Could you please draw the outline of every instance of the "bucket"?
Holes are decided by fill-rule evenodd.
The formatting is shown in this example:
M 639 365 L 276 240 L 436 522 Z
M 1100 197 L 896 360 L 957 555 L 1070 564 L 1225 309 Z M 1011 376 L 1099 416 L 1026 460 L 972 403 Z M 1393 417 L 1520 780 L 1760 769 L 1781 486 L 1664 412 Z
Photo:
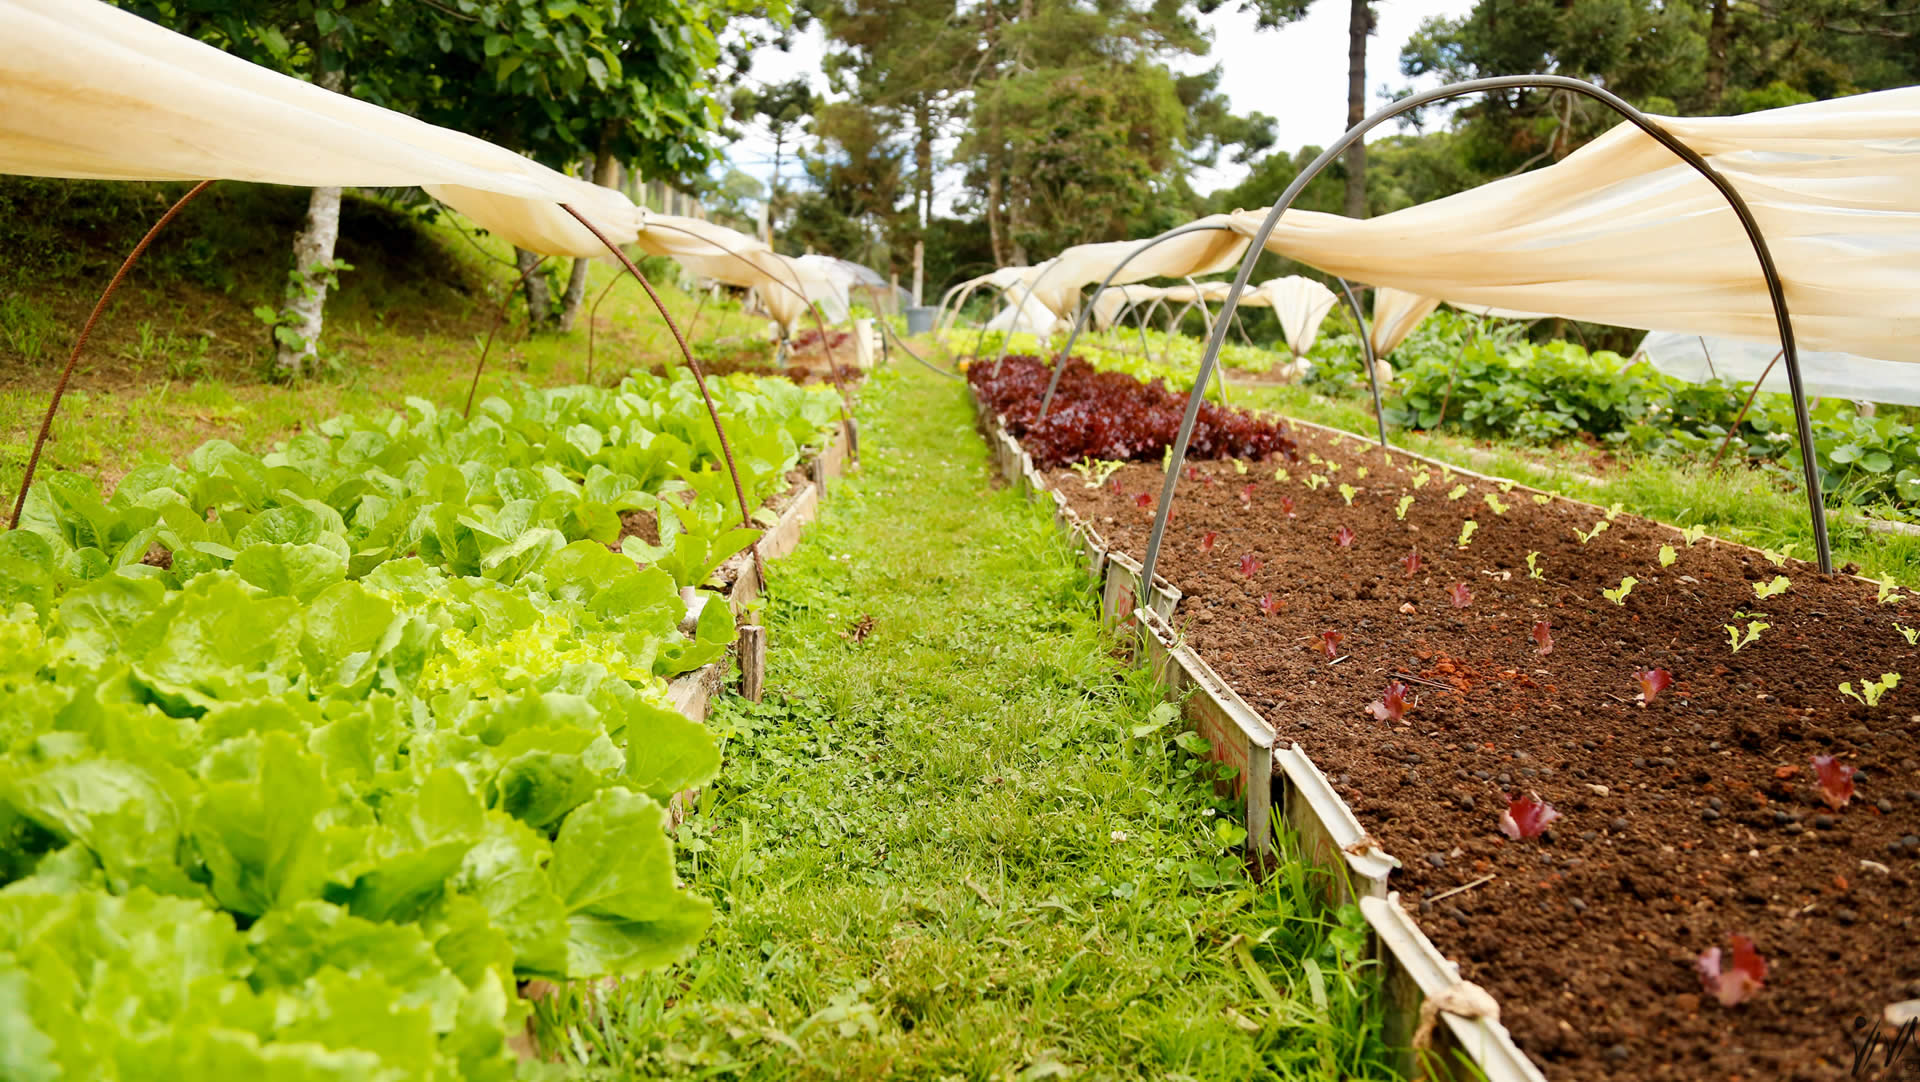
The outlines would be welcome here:
M 905 309 L 907 332 L 910 336 L 928 333 L 933 329 L 937 308 L 924 307 L 909 307 Z

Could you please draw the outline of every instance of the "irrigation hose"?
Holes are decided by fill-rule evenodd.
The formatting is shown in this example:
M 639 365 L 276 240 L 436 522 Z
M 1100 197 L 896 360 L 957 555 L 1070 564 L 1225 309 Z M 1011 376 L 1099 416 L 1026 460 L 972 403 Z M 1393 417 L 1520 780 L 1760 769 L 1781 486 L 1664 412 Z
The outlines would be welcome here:
M 940 368 L 920 357 L 890 325 L 883 320 L 877 320 L 876 324 L 883 328 L 884 332 L 911 358 L 931 371 L 951 379 L 960 380 L 964 378 L 956 372 Z

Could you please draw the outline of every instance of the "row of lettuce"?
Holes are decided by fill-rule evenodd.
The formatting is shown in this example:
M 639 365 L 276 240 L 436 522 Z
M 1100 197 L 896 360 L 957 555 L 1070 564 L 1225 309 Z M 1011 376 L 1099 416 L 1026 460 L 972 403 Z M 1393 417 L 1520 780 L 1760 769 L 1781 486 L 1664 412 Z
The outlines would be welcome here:
M 137 468 L 104 500 L 91 480 L 57 473 L 35 487 L 20 529 L 0 534 L 0 1079 L 489 1079 L 514 1075 L 507 1037 L 524 1021 L 516 980 L 614 977 L 661 965 L 688 952 L 708 926 L 709 904 L 676 885 L 664 802 L 714 776 L 721 758 L 712 738 L 668 704 L 665 680 L 721 657 L 735 632 L 727 604 L 705 604 L 691 622 L 683 595 L 750 541 L 696 387 L 684 376 L 488 399 L 469 420 L 411 399 L 404 414 L 330 419 L 262 457 L 213 441 L 186 462 Z M 778 493 L 807 448 L 822 444 L 837 409 L 832 392 L 737 376 L 713 384 L 743 483 L 755 507 Z

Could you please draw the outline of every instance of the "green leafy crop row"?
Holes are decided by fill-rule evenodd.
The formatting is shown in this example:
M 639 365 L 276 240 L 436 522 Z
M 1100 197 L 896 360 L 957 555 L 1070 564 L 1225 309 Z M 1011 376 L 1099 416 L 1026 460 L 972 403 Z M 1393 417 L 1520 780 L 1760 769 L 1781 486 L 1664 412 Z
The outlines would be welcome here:
M 663 679 L 718 657 L 734 634 L 727 606 L 708 603 L 689 630 L 679 587 L 700 584 L 753 534 L 739 529 L 713 432 L 687 378 L 489 399 L 470 423 L 414 401 L 405 415 L 328 421 L 261 458 L 217 442 L 196 450 L 184 469 L 158 464 L 130 473 L 109 499 L 71 475 L 38 487 L 22 529 L 0 535 L 0 1078 L 504 1079 L 514 1073 L 505 1038 L 523 1020 L 515 980 L 627 975 L 681 956 L 705 931 L 709 904 L 676 888 L 665 828 L 670 794 L 713 778 L 720 754 L 705 730 L 670 708 Z M 834 414 L 831 394 L 739 378 L 715 383 L 750 499 L 764 501 Z M 621 515 L 654 514 L 658 544 L 623 532 Z

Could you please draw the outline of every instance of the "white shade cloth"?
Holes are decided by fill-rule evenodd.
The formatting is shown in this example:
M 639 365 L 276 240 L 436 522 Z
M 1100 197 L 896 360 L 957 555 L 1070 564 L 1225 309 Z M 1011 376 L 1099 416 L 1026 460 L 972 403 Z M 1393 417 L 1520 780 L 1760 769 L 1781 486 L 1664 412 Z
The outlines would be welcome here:
M 1392 288 L 1382 287 L 1375 289 L 1371 324 L 1368 329 L 1368 336 L 1375 359 L 1383 359 L 1402 343 L 1423 320 L 1437 308 L 1440 302 L 1435 298 L 1421 296 Z
M 1634 126 L 1623 123 L 1555 165 L 1371 220 L 1289 210 L 1269 238 L 1268 249 L 1349 279 L 1401 289 L 1476 310 L 1488 308 L 1642 328 L 1777 342 L 1775 320 L 1756 256 L 1732 209 L 1708 181 Z M 1728 178 L 1752 209 L 1779 267 L 1798 338 L 1810 350 L 1842 351 L 1904 362 L 1920 361 L 1920 88 L 1903 88 L 1730 117 L 1664 119 L 1660 122 Z M 1265 211 L 1240 211 L 1234 218 L 1249 233 L 1264 218 Z
M 1716 378 L 1751 385 L 1780 354 L 1779 346 L 1669 332 L 1653 332 L 1644 337 L 1637 352 L 1644 353 L 1655 368 L 1666 375 L 1697 384 Z M 1834 397 L 1891 404 L 1920 405 L 1920 370 L 1906 363 L 1839 353 L 1803 350 L 1799 353 L 1805 389 L 1812 397 Z M 1761 390 L 1784 394 L 1790 390 L 1784 361 L 1773 363 Z
M 1317 281 L 1301 276 L 1288 276 L 1263 282 L 1257 291 L 1275 311 L 1284 337 L 1296 359 L 1305 356 L 1312 348 L 1323 320 L 1337 302 L 1337 296 L 1329 288 Z

